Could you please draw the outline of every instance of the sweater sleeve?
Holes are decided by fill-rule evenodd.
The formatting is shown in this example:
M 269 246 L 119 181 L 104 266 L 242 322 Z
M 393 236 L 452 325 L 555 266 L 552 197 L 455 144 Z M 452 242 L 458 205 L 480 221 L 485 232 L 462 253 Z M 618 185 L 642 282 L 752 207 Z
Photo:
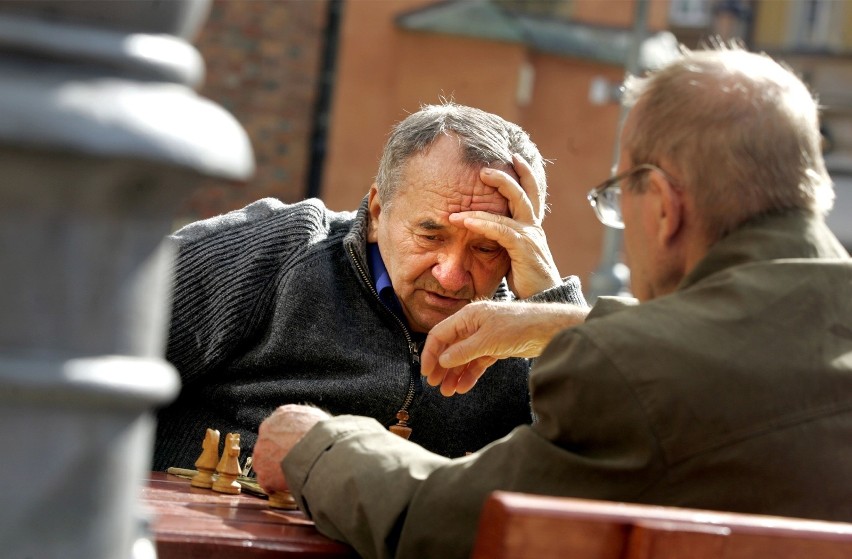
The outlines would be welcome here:
M 274 296 L 274 283 L 280 273 L 304 248 L 308 240 L 317 235 L 324 228 L 325 212 L 321 202 L 315 199 L 288 206 L 275 199 L 263 199 L 237 211 L 187 225 L 169 237 L 177 245 L 178 254 L 175 266 L 172 312 L 166 358 L 175 365 L 185 382 L 214 369 L 234 356 L 237 351 L 252 339 L 252 333 L 262 321 L 264 314 L 270 312 Z
M 568 303 L 577 305 L 583 307 L 588 307 L 581 288 L 581 284 L 579 278 L 575 276 L 568 276 L 563 279 L 561 284 L 528 297 L 525 301 L 532 302 L 545 302 Z

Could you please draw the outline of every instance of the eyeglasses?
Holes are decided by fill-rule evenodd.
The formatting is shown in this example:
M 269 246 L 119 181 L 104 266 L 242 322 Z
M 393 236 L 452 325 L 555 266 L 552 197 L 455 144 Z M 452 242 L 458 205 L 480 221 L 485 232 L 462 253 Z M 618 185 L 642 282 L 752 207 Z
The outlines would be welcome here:
M 654 170 L 660 172 L 667 180 L 671 180 L 667 174 L 655 165 L 646 163 L 638 165 L 603 182 L 588 192 L 587 198 L 597 217 L 605 225 L 613 228 L 624 229 L 621 208 L 621 195 L 622 189 L 621 182 L 625 179 L 641 172 Z

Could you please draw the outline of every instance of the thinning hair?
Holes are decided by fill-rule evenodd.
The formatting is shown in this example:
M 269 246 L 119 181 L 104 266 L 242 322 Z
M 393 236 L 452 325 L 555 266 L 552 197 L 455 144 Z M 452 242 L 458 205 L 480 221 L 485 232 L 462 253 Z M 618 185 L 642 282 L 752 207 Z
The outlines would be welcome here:
M 624 146 L 635 164 L 668 162 L 680 177 L 681 187 L 692 192 L 700 221 L 711 242 L 722 237 L 744 222 L 759 215 L 797 209 L 824 215 L 832 208 L 834 198 L 833 187 L 822 156 L 818 103 L 805 84 L 790 70 L 764 54 L 751 53 L 733 44 L 693 51 L 683 48 L 681 57 L 659 70 L 643 78 L 630 77 L 625 84 L 624 103 L 634 111 L 634 126 L 625 133 Z
M 425 152 L 443 135 L 453 135 L 458 138 L 462 162 L 475 169 L 500 163 L 512 166 L 512 153 L 518 153 L 531 165 L 538 187 L 539 193 L 527 193 L 531 197 L 537 195 L 543 218 L 547 185 L 543 158 L 529 136 L 521 127 L 494 114 L 449 101 L 439 105 L 423 105 L 420 109 L 395 125 L 383 150 L 376 179 L 377 190 L 381 201 L 388 205 L 400 187 L 404 168 L 409 159 Z

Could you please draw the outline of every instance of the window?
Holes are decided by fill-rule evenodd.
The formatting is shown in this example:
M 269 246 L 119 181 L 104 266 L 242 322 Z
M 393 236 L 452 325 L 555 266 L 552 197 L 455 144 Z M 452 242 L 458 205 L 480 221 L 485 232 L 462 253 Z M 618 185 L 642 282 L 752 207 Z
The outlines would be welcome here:
M 788 27 L 789 46 L 797 49 L 838 51 L 842 49 L 842 26 L 845 20 L 844 13 L 849 3 L 832 0 L 801 0 L 792 4 Z

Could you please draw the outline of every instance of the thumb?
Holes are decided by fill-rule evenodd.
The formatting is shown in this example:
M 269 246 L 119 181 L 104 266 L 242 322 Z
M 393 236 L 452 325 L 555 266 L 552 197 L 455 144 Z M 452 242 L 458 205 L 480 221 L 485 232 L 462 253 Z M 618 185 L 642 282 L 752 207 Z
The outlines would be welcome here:
M 478 332 L 467 338 L 463 339 L 448 347 L 442 352 L 438 358 L 440 366 L 447 369 L 459 367 L 463 366 L 487 354 L 482 351 L 482 337 Z

